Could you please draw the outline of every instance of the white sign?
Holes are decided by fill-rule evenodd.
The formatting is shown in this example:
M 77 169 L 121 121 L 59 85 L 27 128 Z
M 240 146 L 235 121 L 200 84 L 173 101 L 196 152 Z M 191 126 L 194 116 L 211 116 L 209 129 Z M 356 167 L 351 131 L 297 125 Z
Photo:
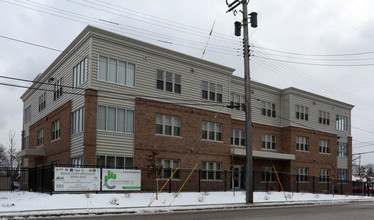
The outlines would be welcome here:
M 55 167 L 54 190 L 57 191 L 100 191 L 100 169 L 96 168 L 83 168 L 61 167 Z
M 105 191 L 128 191 L 141 190 L 141 170 L 137 170 L 115 169 L 102 169 L 102 190 Z

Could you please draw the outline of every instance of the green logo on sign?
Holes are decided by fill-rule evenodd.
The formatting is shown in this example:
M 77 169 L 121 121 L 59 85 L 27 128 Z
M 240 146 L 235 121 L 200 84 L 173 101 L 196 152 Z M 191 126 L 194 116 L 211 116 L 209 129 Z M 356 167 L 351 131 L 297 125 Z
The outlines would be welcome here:
M 111 186 L 108 185 L 108 180 L 112 179 L 115 180 L 116 178 L 116 174 L 115 174 L 109 170 L 108 171 L 108 172 L 106 176 L 104 178 L 104 186 L 108 188 L 109 189 L 114 189 L 115 187 L 115 185 Z

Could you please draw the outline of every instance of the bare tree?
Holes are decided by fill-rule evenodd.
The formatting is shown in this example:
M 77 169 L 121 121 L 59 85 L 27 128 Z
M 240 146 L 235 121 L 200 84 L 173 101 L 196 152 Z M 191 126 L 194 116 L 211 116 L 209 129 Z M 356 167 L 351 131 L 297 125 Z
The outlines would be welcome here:
M 0 144 L 0 167 L 8 167 L 9 163 L 8 165 L 8 161 L 7 152 L 5 146 L 2 144 Z
M 18 148 L 17 150 L 17 143 L 15 137 L 15 132 L 11 131 L 9 131 L 9 136 L 8 153 L 7 151 L 8 155 L 9 167 L 13 168 L 11 169 L 16 169 L 20 168 L 20 160 L 21 159 L 17 158 L 17 154 L 20 152 Z

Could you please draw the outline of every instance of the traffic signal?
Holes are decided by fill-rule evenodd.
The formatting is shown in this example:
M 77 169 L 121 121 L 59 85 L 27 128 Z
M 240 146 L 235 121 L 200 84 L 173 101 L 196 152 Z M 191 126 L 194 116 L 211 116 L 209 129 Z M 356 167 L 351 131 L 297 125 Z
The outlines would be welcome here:
M 241 36 L 241 22 L 237 21 L 234 23 L 235 29 L 235 36 Z

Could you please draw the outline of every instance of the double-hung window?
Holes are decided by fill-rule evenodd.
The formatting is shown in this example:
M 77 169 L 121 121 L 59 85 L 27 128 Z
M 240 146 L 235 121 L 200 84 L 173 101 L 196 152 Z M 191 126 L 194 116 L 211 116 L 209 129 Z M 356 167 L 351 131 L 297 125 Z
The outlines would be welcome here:
M 309 142 L 309 138 L 307 137 L 297 136 L 296 139 L 296 150 L 299 151 L 308 151 Z
M 245 132 L 243 130 L 231 129 L 231 145 L 240 146 L 245 146 Z
M 157 89 L 158 89 L 175 93 L 181 93 L 181 75 L 165 71 L 161 70 L 157 70 L 157 81 L 156 85 Z
M 209 122 L 203 121 L 202 124 L 202 139 L 207 140 L 218 141 L 222 141 L 222 124 L 218 123 Z
M 87 72 L 88 60 L 89 59 L 85 58 L 77 64 L 73 69 L 73 81 L 72 79 L 73 84 L 73 88 L 77 88 L 78 87 L 82 84 L 87 81 Z
M 72 121 L 71 126 L 72 124 L 71 130 L 72 134 L 76 134 L 83 131 L 84 129 L 84 107 L 82 107 L 72 113 Z
M 295 115 L 296 119 L 306 120 L 307 121 L 308 119 L 309 111 L 308 107 L 300 105 L 296 105 L 295 108 Z
M 340 182 L 344 183 L 347 183 L 348 181 L 348 169 L 337 169 L 338 173 L 338 180 L 340 184 Z
M 203 162 L 202 165 L 202 179 L 205 180 L 220 180 L 221 178 L 221 165 L 220 163 L 212 162 Z
M 309 169 L 307 168 L 298 168 L 296 169 L 297 173 L 297 181 L 300 182 L 308 182 L 308 177 Z
M 124 61 L 121 60 L 100 55 L 99 58 L 99 64 L 98 79 L 104 81 L 110 82 L 133 87 L 135 86 L 135 64 Z
M 230 99 L 229 102 L 230 100 L 230 105 L 233 106 L 233 109 L 244 111 L 245 111 L 245 97 L 238 94 L 232 93 L 231 92 L 229 99 Z
M 161 160 L 157 160 L 156 164 L 157 166 L 162 168 L 160 173 L 158 174 L 160 175 L 162 179 L 169 179 L 173 172 L 176 171 L 172 177 L 172 179 L 180 179 L 180 174 L 179 170 L 175 171 L 176 167 L 177 168 L 180 167 L 180 161 L 178 160 L 160 159 Z
M 330 173 L 329 169 L 320 169 L 319 183 L 320 182 L 329 182 L 329 173 Z
M 43 94 L 39 96 L 39 111 L 43 111 L 41 110 L 45 109 L 46 105 L 46 93 L 44 92 Z
M 262 101 L 261 104 L 262 104 L 261 113 L 262 115 L 270 117 L 274 117 L 274 118 L 276 117 L 276 113 L 275 104 L 274 104 L 270 102 L 268 102 Z
M 182 136 L 180 135 L 181 125 L 181 120 L 179 117 L 166 115 L 158 114 L 156 114 L 156 134 L 160 134 L 174 136 Z
M 59 139 L 60 137 L 60 120 L 57 120 L 53 122 L 52 125 L 52 133 L 51 137 L 52 141 L 55 140 Z
M 338 157 L 347 157 L 348 153 L 348 143 L 343 142 L 339 142 L 337 143 L 338 145 L 338 151 L 337 153 Z
M 348 117 L 340 115 L 336 115 L 336 130 L 344 131 L 348 131 Z
M 216 84 L 203 81 L 202 84 L 202 98 L 205 99 L 213 101 L 222 102 L 222 85 Z
M 60 78 L 54 85 L 54 100 L 56 100 L 60 97 L 62 96 L 63 92 L 63 78 Z
M 102 130 L 119 132 L 128 133 L 134 133 L 134 110 L 119 108 L 108 106 L 99 105 L 98 108 L 98 119 L 97 126 L 98 130 Z
M 324 124 L 329 125 L 330 123 L 330 114 L 329 112 L 321 111 L 320 109 L 319 114 L 319 122 L 320 124 Z
M 24 112 L 24 123 L 26 124 L 31 121 L 31 105 L 27 107 Z
M 262 134 L 262 149 L 266 149 L 275 150 L 276 148 L 276 136 L 267 134 Z
M 41 129 L 37 131 L 37 146 L 42 146 L 44 143 L 44 129 Z
M 124 169 L 122 168 L 129 169 L 133 169 L 133 157 L 116 156 L 104 155 L 97 155 L 96 157 L 96 161 L 97 167 L 102 168 L 111 168 Z
M 330 152 L 330 141 L 324 140 L 319 140 L 319 152 L 325 154 L 329 154 Z

